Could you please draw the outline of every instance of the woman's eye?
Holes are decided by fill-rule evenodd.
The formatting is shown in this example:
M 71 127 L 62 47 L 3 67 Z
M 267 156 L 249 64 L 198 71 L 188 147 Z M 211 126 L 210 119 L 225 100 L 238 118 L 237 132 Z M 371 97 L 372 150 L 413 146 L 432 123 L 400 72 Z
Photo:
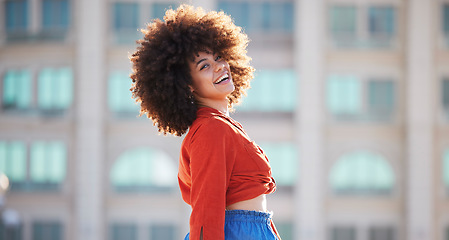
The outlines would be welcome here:
M 209 66 L 209 64 L 203 64 L 205 65 L 201 66 L 200 70 L 201 70 Z
M 221 56 L 217 56 L 215 60 L 216 61 L 220 60 L 221 58 Z

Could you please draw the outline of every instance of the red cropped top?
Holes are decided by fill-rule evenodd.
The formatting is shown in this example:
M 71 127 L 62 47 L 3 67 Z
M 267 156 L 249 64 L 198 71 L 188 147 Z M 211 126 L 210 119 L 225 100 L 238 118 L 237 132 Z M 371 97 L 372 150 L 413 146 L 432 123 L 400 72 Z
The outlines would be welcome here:
M 203 107 L 198 110 L 196 119 L 193 123 L 182 143 L 178 177 L 181 193 L 184 201 L 192 207 L 192 212 L 190 218 L 190 239 L 195 240 L 200 239 L 200 233 L 202 229 L 204 240 L 224 240 L 225 207 L 236 202 L 252 199 L 262 194 L 269 194 L 275 191 L 276 187 L 267 158 L 262 149 L 251 140 L 238 122 L 212 108 Z

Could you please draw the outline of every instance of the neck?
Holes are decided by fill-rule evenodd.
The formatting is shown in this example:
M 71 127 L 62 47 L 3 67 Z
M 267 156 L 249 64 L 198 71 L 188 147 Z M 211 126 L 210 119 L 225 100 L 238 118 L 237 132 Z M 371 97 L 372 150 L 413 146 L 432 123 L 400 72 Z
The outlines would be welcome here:
M 198 102 L 198 106 L 201 107 L 206 107 L 213 108 L 226 115 L 229 116 L 228 102 L 226 98 L 226 101 L 212 101 L 202 102 Z

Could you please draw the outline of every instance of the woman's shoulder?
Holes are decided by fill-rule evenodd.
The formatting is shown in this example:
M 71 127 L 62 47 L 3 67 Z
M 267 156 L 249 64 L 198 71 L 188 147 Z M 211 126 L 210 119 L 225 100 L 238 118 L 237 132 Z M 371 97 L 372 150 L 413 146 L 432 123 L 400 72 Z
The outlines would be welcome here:
M 200 133 L 203 134 L 215 133 L 215 134 L 219 133 L 230 132 L 230 133 L 234 132 L 234 127 L 232 123 L 226 117 L 218 115 L 209 115 L 211 116 L 197 118 L 193 123 L 189 132 L 190 133 L 191 131 L 193 135 L 196 135 Z

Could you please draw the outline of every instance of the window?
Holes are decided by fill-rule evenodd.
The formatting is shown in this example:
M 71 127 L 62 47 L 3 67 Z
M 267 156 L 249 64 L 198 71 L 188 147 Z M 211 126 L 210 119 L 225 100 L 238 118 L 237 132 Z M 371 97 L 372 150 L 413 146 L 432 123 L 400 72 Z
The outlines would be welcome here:
M 108 93 L 108 105 L 110 110 L 117 116 L 137 116 L 140 110 L 140 107 L 135 101 L 132 97 L 132 93 L 130 90 L 133 81 L 129 78 L 129 74 L 125 71 L 115 71 L 110 74 L 109 78 Z
M 327 104 L 329 111 L 336 120 L 356 120 L 379 121 L 389 121 L 393 118 L 396 105 L 395 92 L 395 85 L 392 80 L 380 78 L 371 78 L 366 81 L 364 81 L 353 75 L 333 75 L 335 74 L 329 76 L 327 84 Z
M 154 3 L 152 6 L 152 18 L 157 19 L 163 20 L 165 13 L 168 9 L 175 9 L 179 6 L 178 5 L 177 3 Z
M 37 78 L 37 103 L 33 102 L 34 84 L 33 74 L 28 70 L 9 70 L 4 74 L 3 81 L 3 85 L 2 108 L 7 111 L 19 111 L 23 112 L 33 110 L 37 107 L 42 113 L 49 114 L 62 113 L 71 106 L 73 99 L 73 79 L 72 70 L 67 67 L 65 68 L 45 68 L 40 71 Z
M 335 194 L 343 195 L 350 194 L 386 195 L 390 195 L 392 193 L 394 184 L 394 174 L 392 169 L 388 162 L 381 155 L 368 151 L 361 150 L 344 155 L 335 163 L 330 172 L 330 185 Z
M 368 83 L 368 99 L 369 97 L 368 106 L 368 111 L 373 117 L 392 116 L 395 104 L 394 93 L 394 85 L 392 81 L 386 80 L 370 80 Z
M 6 110 L 25 110 L 31 107 L 32 86 L 31 75 L 30 71 L 26 70 L 8 70 L 5 74 L 3 78 L 3 89 L 2 108 Z
M 43 222 L 39 221 L 33 223 L 32 233 L 33 235 L 33 240 L 60 240 L 64 239 L 63 236 L 63 228 L 62 223 L 56 221 L 52 222 Z
M 449 78 L 445 78 L 447 79 L 443 79 L 442 83 L 442 87 L 441 91 L 442 99 L 443 111 L 446 118 L 449 119 Z
M 8 40 L 13 40 L 22 38 L 27 35 L 29 10 L 28 9 L 28 0 L 5 0 L 5 19 L 7 36 Z
M 230 15 L 234 18 L 236 25 L 243 27 L 247 33 L 262 32 L 268 32 L 291 33 L 293 30 L 293 10 L 294 12 L 293 2 L 289 1 L 282 2 L 274 1 L 257 1 L 253 2 L 249 1 L 219 1 L 218 6 L 219 9 Z
M 21 224 L 20 223 L 16 224 L 6 223 L 4 220 L 0 221 L 0 239 L 3 240 L 22 240 L 23 238 L 22 230 L 23 228 Z
M 340 5 L 332 5 L 329 10 L 329 29 L 333 46 L 339 48 L 392 48 L 395 44 L 397 33 L 397 22 L 396 9 L 394 6 L 386 5 L 363 6 L 353 5 Z
M 43 0 L 42 5 L 42 29 L 43 29 L 41 37 L 45 39 L 60 39 L 64 37 L 67 30 L 69 26 L 70 12 L 69 0 Z
M 445 40 L 445 44 L 448 48 L 449 46 L 449 3 L 447 3 L 443 5 L 443 15 L 442 19 L 443 23 L 442 24 L 443 32 Z
M 51 112 L 60 112 L 70 107 L 72 103 L 73 99 L 73 79 L 72 72 L 70 68 L 66 68 L 56 69 L 45 68 L 39 73 L 38 80 L 38 108 L 48 113 Z
M 121 44 L 127 44 L 134 43 L 140 36 L 138 31 L 139 27 L 139 5 L 136 3 L 120 2 L 116 2 L 113 6 L 114 25 L 114 29 L 116 37 L 116 43 Z
M 349 75 L 345 76 L 331 75 L 328 80 L 327 87 L 327 95 L 328 107 L 331 113 L 335 115 L 346 116 L 360 115 L 362 108 L 362 85 L 360 81 L 354 76 Z
M 9 179 L 11 185 L 11 189 L 13 189 L 18 185 L 23 184 L 26 180 L 26 175 L 27 153 L 26 146 L 23 142 L 17 141 L 13 141 L 9 142 L 5 141 L 0 141 L 0 171 L 4 173 Z
M 137 228 L 136 224 L 130 223 L 114 223 L 110 225 L 110 229 L 109 240 L 136 240 L 138 239 L 137 234 Z
M 298 179 L 298 154 L 294 143 L 284 142 L 286 143 L 262 143 L 261 147 L 268 158 L 271 166 L 273 170 L 273 176 L 275 179 L 278 186 L 293 186 L 296 182 L 297 177 Z
M 445 238 L 445 240 L 449 240 L 449 227 L 446 227 Z
M 275 226 L 282 238 L 282 240 L 293 240 L 293 223 L 290 221 L 284 222 L 286 221 L 276 221 L 276 222 Z
M 242 104 L 236 107 L 239 111 L 248 112 L 293 112 L 296 106 L 298 97 L 297 90 L 296 77 L 293 70 L 265 70 L 256 73 L 254 78 L 251 82 L 251 88 L 247 90 L 248 96 L 243 98 Z
M 62 142 L 35 142 L 31 145 L 30 156 L 30 179 L 33 184 L 35 188 L 44 189 L 55 189 L 59 184 L 65 180 L 66 170 L 67 154 L 65 146 Z
M 392 41 L 394 37 L 396 32 L 396 28 L 395 9 L 390 6 L 373 6 L 369 8 L 368 12 L 369 24 L 369 37 L 372 47 L 388 47 L 392 45 Z
M 170 224 L 154 224 L 150 226 L 150 230 L 151 240 L 163 239 L 166 240 L 175 240 L 176 238 L 176 228 L 174 225 Z
M 13 141 L 9 142 L 5 141 L 0 141 L 0 171 L 4 172 L 9 178 L 11 185 L 11 190 L 55 190 L 65 180 L 67 155 L 64 143 L 56 141 L 50 142 L 35 142 L 31 144 L 30 155 L 30 161 L 27 160 L 28 153 L 25 143 L 18 141 Z M 27 167 L 29 163 L 29 173 Z
M 443 174 L 443 181 L 444 185 L 447 190 L 448 195 L 449 193 L 449 147 L 448 150 L 447 148 L 443 154 L 443 170 L 442 168 Z
M 336 227 L 332 227 L 330 236 L 331 238 L 331 240 L 356 240 L 356 231 L 355 227 L 349 226 L 334 226 Z
M 330 29 L 333 39 L 337 42 L 340 47 L 350 47 L 355 45 L 356 35 L 356 23 L 357 15 L 356 17 L 357 12 L 355 6 L 335 6 L 330 9 Z
M 387 226 L 377 226 L 375 227 L 370 227 L 369 232 L 369 240 L 394 240 L 395 238 L 395 232 L 393 227 Z
M 136 149 L 128 150 L 119 156 L 112 168 L 110 174 L 111 183 L 115 190 L 121 192 L 151 192 L 172 191 L 177 185 L 176 179 L 177 173 L 177 167 L 175 161 L 169 157 L 166 153 L 155 149 L 145 148 L 138 148 Z

